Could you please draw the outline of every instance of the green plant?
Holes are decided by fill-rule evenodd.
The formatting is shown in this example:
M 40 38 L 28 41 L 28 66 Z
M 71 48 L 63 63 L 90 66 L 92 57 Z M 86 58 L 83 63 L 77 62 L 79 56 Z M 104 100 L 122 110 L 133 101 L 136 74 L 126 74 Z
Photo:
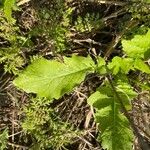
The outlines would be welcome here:
M 35 36 L 44 36 L 45 39 L 51 43 L 54 48 L 52 51 L 55 53 L 55 51 L 62 51 L 66 50 L 67 42 L 66 42 L 69 25 L 69 18 L 72 11 L 73 10 L 69 8 L 68 9 L 63 0 L 58 0 L 52 3 L 56 4 L 52 10 L 45 9 L 47 8 L 42 9 L 38 9 L 37 15 L 40 20 L 39 24 L 34 28 L 30 30 L 28 34 L 24 35 L 17 25 L 15 20 L 12 16 L 12 11 L 17 9 L 15 2 L 15 0 L 10 0 L 12 1 L 5 0 L 3 3 L 3 7 L 0 11 L 0 37 L 2 40 L 2 44 L 0 50 L 0 63 L 4 65 L 4 68 L 5 72 L 13 73 L 14 74 L 18 74 L 20 68 L 27 62 L 26 58 L 23 57 L 22 53 L 22 49 L 30 47 L 31 50 L 31 48 L 30 41 L 31 43 L 30 37 Z M 65 11 L 66 9 L 66 13 L 62 13 L 64 9 Z
M 129 12 L 133 13 L 132 14 L 132 17 L 135 18 L 141 22 L 145 22 L 143 23 L 149 26 L 150 25 L 149 22 L 150 17 L 149 10 L 150 4 L 149 6 L 150 1 L 148 0 L 142 0 L 136 1 L 138 0 L 132 0 L 133 2 L 131 6 L 130 8 L 129 6 Z
M 77 17 L 77 21 L 76 19 L 74 27 L 76 31 L 81 32 L 91 32 L 93 29 L 96 30 L 102 26 L 102 19 L 101 19 L 99 14 L 97 13 L 98 14 L 93 13 L 91 14 L 87 13 L 83 19 L 81 16 Z
M 47 60 L 43 58 L 38 59 L 34 61 L 15 79 L 13 83 L 18 87 L 24 90 L 28 93 L 36 93 L 40 97 L 47 97 L 51 101 L 58 99 L 66 93 L 70 92 L 75 86 L 83 81 L 85 77 L 88 73 L 95 72 L 102 76 L 106 77 L 106 80 L 104 80 L 102 86 L 99 87 L 96 92 L 92 94 L 88 99 L 88 103 L 93 106 L 96 110 L 95 117 L 97 123 L 100 123 L 99 128 L 101 132 L 100 136 L 102 143 L 103 148 L 110 150 L 121 150 L 132 149 L 133 132 L 130 127 L 130 122 L 132 127 L 134 127 L 128 115 L 127 110 L 131 110 L 131 100 L 137 96 L 137 93 L 133 89 L 129 82 L 133 81 L 128 77 L 129 72 L 138 70 L 144 73 L 150 74 L 150 70 L 148 65 L 144 62 L 148 59 L 148 54 L 150 50 L 150 41 L 149 43 L 150 29 L 145 35 L 135 35 L 134 39 L 128 40 L 122 40 L 122 49 L 124 53 L 124 57 L 114 57 L 111 62 L 106 63 L 104 59 L 100 57 L 97 58 L 97 63 L 95 64 L 93 60 L 89 57 L 73 56 L 69 58 L 64 56 L 62 62 L 54 60 Z
M 4 1 L 4 5 L 3 9 L 0 10 L 0 37 L 2 40 L 2 44 L 0 50 L 0 63 L 3 63 L 4 65 L 5 72 L 7 72 L 17 74 L 18 72 L 18 68 L 21 68 L 24 64 L 24 58 L 22 57 L 20 52 L 22 47 L 24 46 L 27 40 L 27 38 L 21 35 L 21 32 L 19 28 L 15 23 L 15 19 L 12 18 L 12 8 L 15 4 L 15 1 L 6 1 L 8 0 Z
M 1 132 L 0 135 L 0 149 L 3 150 L 7 148 L 8 134 L 8 129 L 7 128 Z
M 58 150 L 66 146 L 66 145 L 71 143 L 76 136 L 81 134 L 82 133 L 77 130 L 76 130 L 69 124 L 61 121 L 53 109 L 49 108 L 49 100 L 45 98 L 32 98 L 30 103 L 25 107 L 23 112 L 27 115 L 26 116 L 22 124 L 23 130 L 27 133 L 31 135 L 32 135 L 33 144 L 31 145 L 31 149 L 35 149 L 39 150 L 47 148 L 52 148 Z
M 15 4 L 16 0 L 4 0 L 4 15 L 8 22 L 13 23 L 15 22 L 15 19 L 12 18 L 12 10 L 15 9 Z
M 24 60 L 22 56 L 19 54 L 21 47 L 25 44 L 26 40 L 26 38 L 18 34 L 19 30 L 17 26 L 13 25 L 11 25 L 7 22 L 6 22 L 4 18 L 3 19 L 1 15 L 0 21 L 1 20 L 0 26 L 0 30 L 1 30 L 0 36 L 4 41 L 4 45 L 1 46 L 0 51 L 0 63 L 4 63 L 5 65 L 5 71 L 8 72 L 13 72 L 15 75 L 18 71 L 18 68 L 22 67 L 23 63 L 24 65 Z
M 37 11 L 37 15 L 40 21 L 39 21 L 37 26 L 31 30 L 30 35 L 31 36 L 39 36 L 39 35 L 43 37 L 48 41 L 51 43 L 53 53 L 65 51 L 68 45 L 67 40 L 68 32 L 69 34 L 71 16 L 73 9 L 74 8 L 69 8 L 64 0 L 56 0 L 58 1 L 53 1 L 51 2 L 53 6 L 52 8 L 48 9 L 49 8 L 44 8 L 40 9 Z M 63 13 L 64 12 L 66 13 Z

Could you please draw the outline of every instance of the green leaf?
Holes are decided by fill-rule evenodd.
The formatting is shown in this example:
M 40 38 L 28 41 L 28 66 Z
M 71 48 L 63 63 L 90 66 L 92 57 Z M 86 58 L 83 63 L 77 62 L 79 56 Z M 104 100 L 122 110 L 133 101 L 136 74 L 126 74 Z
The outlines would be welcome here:
M 98 56 L 97 62 L 98 60 L 97 72 L 100 74 L 106 74 L 107 72 L 105 67 L 106 63 L 104 59 L 105 58 L 99 57 Z
M 104 149 L 111 150 L 131 150 L 132 148 L 133 134 L 128 121 L 126 117 L 120 112 L 121 106 L 119 101 L 118 101 L 114 92 L 108 83 L 105 84 L 105 85 L 101 87 L 94 93 L 88 98 L 88 104 L 94 106 L 95 109 L 96 107 L 96 115 L 95 113 L 96 122 L 99 123 L 99 126 L 101 133 L 102 146 Z M 133 91 L 132 87 L 126 82 L 118 80 L 116 84 L 114 84 L 116 91 L 121 98 L 121 99 L 123 103 L 126 108 L 131 108 L 131 99 L 132 99 L 137 96 L 137 93 Z
M 113 102 L 112 99 L 113 98 L 109 96 L 98 91 L 97 91 L 91 95 L 88 99 L 88 104 L 95 107 L 96 109 L 100 109 L 109 105 Z
M 111 72 L 115 75 L 119 73 L 122 73 L 127 74 L 132 68 L 133 70 L 133 63 L 135 61 L 131 58 L 122 58 L 117 56 L 112 59 L 112 62 L 109 63 L 108 66 L 109 69 L 113 71 Z
M 38 94 L 38 96 L 58 99 L 59 98 L 66 93 L 70 92 L 74 87 L 82 81 L 83 81 L 85 77 L 88 72 L 93 72 L 94 68 L 94 63 L 90 57 L 85 58 L 85 57 L 74 56 L 71 58 L 64 57 L 64 63 L 59 62 L 55 60 L 47 60 L 43 58 L 37 60 L 27 67 L 27 69 L 20 74 L 19 77 L 14 80 L 14 84 L 28 93 L 32 92 Z
M 14 22 L 15 21 L 12 17 L 12 10 L 15 4 L 16 0 L 5 0 L 4 5 L 4 13 L 6 18 L 8 22 Z
M 9 136 L 8 135 L 8 128 L 7 128 L 1 133 L 0 134 L 0 149 L 3 150 L 7 148 L 7 144 Z
M 136 59 L 134 63 L 134 67 L 139 70 L 145 73 L 150 74 L 150 69 L 148 65 L 144 63 L 141 59 Z
M 120 105 L 119 101 L 116 99 L 116 95 L 114 93 L 112 89 L 108 83 L 107 82 L 105 86 L 102 86 L 94 93 L 88 98 L 88 103 L 89 105 L 93 105 L 95 108 L 100 109 L 104 107 L 102 106 L 107 106 L 112 104 L 112 99 L 114 99 L 118 105 Z M 131 100 L 137 96 L 137 94 L 130 85 L 126 82 L 118 80 L 115 86 L 116 90 L 118 94 L 121 98 L 123 103 L 126 107 L 127 109 L 131 109 Z
M 123 51 L 130 57 L 135 58 L 144 58 L 144 54 L 148 51 L 150 51 L 150 28 L 147 33 L 144 35 L 135 35 L 133 39 L 129 40 L 122 40 Z
M 132 85 L 130 85 L 126 82 L 119 80 L 117 82 L 116 90 L 120 96 L 122 100 L 126 100 L 130 102 L 131 100 L 137 96 L 137 94 L 134 90 L 133 92 L 133 88 L 130 86 Z
M 132 129 L 131 131 L 129 123 L 126 117 L 119 112 L 116 104 L 112 105 L 110 105 L 101 109 L 102 110 L 98 110 L 95 116 L 96 116 L 96 121 L 100 123 L 99 127 L 101 132 L 101 133 L 100 137 L 102 141 L 102 145 L 103 149 L 112 150 L 132 150 L 133 136 Z

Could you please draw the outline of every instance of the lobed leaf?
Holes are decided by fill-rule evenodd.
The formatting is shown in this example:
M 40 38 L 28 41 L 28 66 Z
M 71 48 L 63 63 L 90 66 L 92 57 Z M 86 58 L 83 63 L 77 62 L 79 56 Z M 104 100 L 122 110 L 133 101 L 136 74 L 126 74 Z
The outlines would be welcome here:
M 143 63 L 145 62 L 140 59 L 136 59 L 134 63 L 134 67 L 139 70 L 145 73 L 150 74 L 150 68 L 147 64 Z
M 117 56 L 115 57 L 111 60 L 113 61 L 108 64 L 108 68 L 111 70 L 114 75 L 116 75 L 120 73 L 127 74 L 128 74 L 130 70 L 134 70 L 137 69 L 143 72 L 148 74 L 150 73 L 150 69 L 148 65 L 144 63 L 144 61 L 143 60 L 139 58 L 135 59 L 131 58 L 122 58 Z
M 99 126 L 101 133 L 102 146 L 104 149 L 111 150 L 132 150 L 133 134 L 128 121 L 126 117 L 120 112 L 121 106 L 109 84 L 107 82 L 106 85 L 101 87 L 94 93 L 88 98 L 88 104 L 94 106 L 96 109 L 96 115 L 95 113 L 96 122 L 100 124 Z M 137 96 L 136 92 L 134 92 L 132 88 L 128 83 L 118 80 L 115 86 L 118 93 L 121 98 L 123 103 L 127 108 L 131 108 L 131 105 L 130 100 Z
M 82 81 L 83 81 L 88 71 L 89 72 L 93 72 L 93 69 L 94 63 L 90 57 L 85 58 L 85 57 L 74 56 L 71 58 L 64 57 L 64 63 L 59 62 L 55 60 L 47 60 L 43 58 L 39 59 L 35 61 L 30 65 L 20 74 L 18 78 L 15 79 L 13 83 L 18 87 L 29 93 L 34 92 L 32 93 L 37 93 L 38 96 L 58 99 L 59 98 L 66 93 L 70 92 L 74 87 Z
M 104 107 L 105 106 L 111 105 L 114 99 L 118 106 L 119 105 L 120 105 L 119 101 L 117 100 L 115 95 L 112 89 L 108 83 L 106 83 L 106 85 L 101 87 L 94 93 L 88 98 L 88 103 L 89 105 L 93 105 L 95 108 L 100 109 Z M 130 85 L 126 82 L 125 82 L 118 80 L 115 86 L 116 88 L 116 90 L 118 94 L 122 100 L 123 103 L 128 109 L 131 108 L 131 100 L 137 96 L 137 94 Z
M 133 39 L 129 40 L 122 40 L 123 51 L 130 57 L 135 58 L 144 58 L 144 54 L 148 51 L 150 51 L 150 28 L 147 33 L 144 35 L 135 35 L 135 37 Z
M 126 117 L 122 114 L 119 111 L 116 104 L 112 104 L 97 111 L 95 117 L 96 115 L 96 121 L 100 123 L 99 127 L 101 132 L 101 133 L 100 137 L 102 141 L 102 145 L 103 149 L 112 150 L 132 150 L 133 136 L 132 129 L 131 131 L 129 123 Z
M 131 103 L 129 102 L 138 95 L 134 90 L 133 92 L 133 89 L 131 85 L 130 85 L 126 82 L 119 80 L 117 82 L 116 90 L 118 93 L 120 97 L 123 101 L 128 101 L 130 106 Z
M 122 58 L 117 56 L 112 59 L 112 62 L 109 63 L 108 66 L 109 69 L 113 71 L 111 72 L 115 75 L 119 73 L 123 73 L 128 74 L 128 73 L 132 68 L 133 70 L 133 64 L 134 60 L 131 58 Z

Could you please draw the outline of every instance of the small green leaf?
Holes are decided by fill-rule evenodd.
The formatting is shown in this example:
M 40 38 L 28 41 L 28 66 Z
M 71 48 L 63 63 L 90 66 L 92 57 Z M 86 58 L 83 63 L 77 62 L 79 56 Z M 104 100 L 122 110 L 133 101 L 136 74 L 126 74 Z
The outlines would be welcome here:
M 122 40 L 123 51 L 130 57 L 135 58 L 144 58 L 144 54 L 148 51 L 150 51 L 150 28 L 147 33 L 144 35 L 135 35 L 133 39 L 129 40 Z
M 25 71 L 19 75 L 19 77 L 14 80 L 14 84 L 28 93 L 32 92 L 38 94 L 38 96 L 43 97 L 49 97 L 50 99 L 54 98 L 57 99 L 59 98 L 66 93 L 70 92 L 74 87 L 75 86 L 83 81 L 85 77 L 88 72 L 93 72 L 94 68 L 94 63 L 90 57 L 85 58 L 85 57 L 74 56 L 71 58 L 64 57 L 64 63 L 59 62 L 55 60 L 47 60 L 43 58 L 39 59 L 35 61 L 25 69 Z
M 120 63 L 122 59 L 121 58 L 117 56 L 118 57 L 115 57 L 113 58 L 111 63 L 108 64 L 108 68 L 111 70 L 114 70 L 112 71 L 115 76 L 120 70 L 121 64 Z
M 120 83 L 118 80 L 118 85 L 116 86 L 116 90 L 118 93 L 123 102 L 126 107 L 126 109 L 130 110 L 132 108 L 131 104 L 131 100 L 137 96 L 137 94 L 134 90 L 133 92 L 133 89 L 128 83 L 120 81 Z
M 134 63 L 134 67 L 139 70 L 145 73 L 150 74 L 150 69 L 148 65 L 144 63 L 141 59 L 136 59 Z
M 112 89 L 108 83 L 104 86 L 102 86 L 94 93 L 88 98 L 88 103 L 89 105 L 93 105 L 94 107 L 99 109 L 103 108 L 104 104 L 106 106 L 107 104 L 107 106 L 112 104 L 112 100 L 114 99 L 119 106 L 120 104 L 118 100 L 117 100 L 115 95 Z M 117 93 L 118 91 L 118 94 L 121 98 L 123 103 L 126 107 L 127 109 L 131 109 L 131 100 L 137 96 L 137 94 L 129 84 L 125 82 L 119 80 L 118 82 L 117 80 L 116 86 L 116 88 L 115 86 Z
M 1 133 L 0 134 L 0 150 L 3 150 L 7 148 L 7 142 L 9 137 L 8 136 L 8 128 L 7 128 Z
M 15 21 L 12 17 L 12 10 L 15 4 L 16 0 L 5 0 L 4 5 L 4 13 L 6 18 L 8 22 L 14 22 Z
M 115 75 L 119 73 L 123 73 L 128 74 L 128 73 L 132 68 L 133 70 L 133 64 L 134 60 L 131 58 L 122 58 L 117 56 L 112 59 L 112 62 L 109 63 L 108 66 L 109 69 L 112 70 L 113 74 Z
M 97 72 L 100 74 L 106 74 L 107 72 L 105 67 L 106 63 L 104 59 L 105 58 L 99 57 L 98 56 L 98 61 Z
M 123 95 L 123 93 L 126 97 L 127 98 L 130 100 L 136 97 L 137 95 L 137 94 L 134 90 L 133 92 L 133 88 L 130 86 L 132 85 L 130 85 L 126 82 L 119 80 L 118 79 L 116 89 L 119 94 Z M 121 98 L 123 98 L 122 96 Z
M 98 91 L 97 91 L 91 95 L 88 99 L 88 104 L 95 107 L 96 109 L 100 109 L 109 105 L 113 102 L 112 99 L 112 97 L 109 97 L 109 96 Z

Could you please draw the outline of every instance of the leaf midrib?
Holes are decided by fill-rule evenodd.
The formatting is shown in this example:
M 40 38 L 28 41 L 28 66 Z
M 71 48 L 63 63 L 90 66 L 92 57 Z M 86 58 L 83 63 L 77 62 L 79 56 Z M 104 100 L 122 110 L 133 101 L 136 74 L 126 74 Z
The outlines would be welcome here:
M 85 71 L 89 70 L 93 70 L 91 68 L 93 67 L 87 67 L 89 68 L 84 68 L 86 69 L 79 70 L 75 72 L 69 72 L 66 74 L 62 74 L 55 76 L 52 78 L 48 77 L 50 76 L 47 77 L 39 76 L 39 80 L 36 79 L 36 81 L 40 81 L 43 80 L 43 81 L 47 80 L 45 81 L 50 80 L 55 80 L 59 78 L 60 78 L 74 74 Z M 36 76 L 35 74 L 34 76 Z M 65 70 L 64 71 L 65 73 Z

